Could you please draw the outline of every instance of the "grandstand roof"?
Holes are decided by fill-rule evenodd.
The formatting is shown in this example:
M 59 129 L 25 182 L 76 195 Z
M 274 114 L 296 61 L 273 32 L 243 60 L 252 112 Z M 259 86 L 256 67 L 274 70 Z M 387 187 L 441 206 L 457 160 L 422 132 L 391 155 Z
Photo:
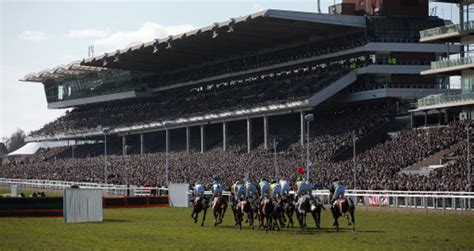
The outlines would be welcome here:
M 230 19 L 230 20 L 177 35 L 159 39 L 101 55 L 96 57 L 85 59 L 80 63 L 82 65 L 154 72 L 162 72 L 183 67 L 197 65 L 216 60 L 223 59 L 285 44 L 289 44 L 310 39 L 323 39 L 336 34 L 347 33 L 349 27 L 356 31 L 366 27 L 365 17 L 359 16 L 333 15 L 304 12 L 277 10 L 270 9 L 249 15 Z
M 38 82 L 44 82 L 49 79 L 60 80 L 72 77 L 83 77 L 89 74 L 103 74 L 110 73 L 112 70 L 102 67 L 98 67 L 86 66 L 80 65 L 79 61 L 70 63 L 69 65 L 61 65 L 56 67 L 52 69 L 45 69 L 37 73 L 29 73 L 22 79 L 19 81 Z

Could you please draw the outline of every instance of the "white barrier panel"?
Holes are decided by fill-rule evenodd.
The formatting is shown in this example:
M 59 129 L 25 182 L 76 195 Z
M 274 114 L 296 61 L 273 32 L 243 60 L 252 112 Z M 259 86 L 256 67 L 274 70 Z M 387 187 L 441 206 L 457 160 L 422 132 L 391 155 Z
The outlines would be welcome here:
M 188 207 L 188 196 L 189 184 L 174 183 L 170 183 L 168 188 L 170 201 L 170 205 L 174 207 Z
M 101 222 L 103 219 L 103 191 L 99 189 L 92 189 L 70 188 L 64 189 L 63 206 L 64 222 L 68 223 L 77 222 Z
M 10 186 L 11 188 L 11 197 L 19 197 L 19 192 L 18 185 L 14 184 L 16 185 L 12 185 Z

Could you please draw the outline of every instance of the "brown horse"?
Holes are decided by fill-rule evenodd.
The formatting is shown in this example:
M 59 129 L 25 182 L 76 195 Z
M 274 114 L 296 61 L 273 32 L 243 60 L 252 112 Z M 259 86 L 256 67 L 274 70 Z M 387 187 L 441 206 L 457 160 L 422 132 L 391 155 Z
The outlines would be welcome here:
M 250 203 L 247 199 L 242 199 L 244 200 L 240 200 L 237 204 L 236 211 L 235 211 L 237 223 L 239 226 L 240 230 L 242 230 L 242 226 L 243 216 L 246 215 L 247 215 L 247 219 L 250 227 L 253 229 L 253 219 L 254 221 L 253 215 L 253 211 L 252 207 Z
M 280 230 L 280 226 L 283 227 L 285 226 L 284 221 L 284 215 L 285 213 L 283 199 L 280 197 L 279 197 L 273 200 L 273 210 L 272 215 L 273 219 L 273 224 L 272 229 L 275 229 Z
M 259 217 L 259 227 L 264 227 L 267 233 L 271 228 L 272 226 L 273 209 L 273 205 L 272 201 L 268 198 L 264 197 L 261 202 L 260 204 Z
M 354 232 L 355 230 L 355 205 L 351 199 L 349 198 L 339 198 L 333 203 L 331 211 L 332 211 L 334 222 L 333 226 L 335 226 L 337 230 L 338 231 L 339 231 L 339 227 L 338 218 L 342 216 L 346 218 L 349 226 L 352 224 L 349 220 L 349 215 L 350 215 L 352 223 L 353 229 Z
M 217 225 L 222 223 L 227 207 L 227 202 L 220 196 L 215 196 L 212 202 L 212 207 L 215 221 L 214 222 L 214 226 L 218 226 Z
M 286 196 L 282 197 L 284 206 L 284 210 L 285 214 L 283 216 L 283 220 L 285 221 L 285 215 L 289 219 L 288 220 L 286 227 L 289 228 L 291 224 L 291 228 L 293 228 L 294 224 L 293 219 L 293 215 L 295 211 L 295 207 L 294 198 L 290 195 L 288 196 Z
M 200 197 L 196 197 L 194 201 L 193 202 L 193 210 L 191 216 L 194 220 L 194 223 L 197 223 L 198 219 L 198 216 L 201 211 L 203 211 L 203 216 L 201 226 L 203 226 L 206 216 L 207 210 L 209 206 L 208 201 L 204 198 Z

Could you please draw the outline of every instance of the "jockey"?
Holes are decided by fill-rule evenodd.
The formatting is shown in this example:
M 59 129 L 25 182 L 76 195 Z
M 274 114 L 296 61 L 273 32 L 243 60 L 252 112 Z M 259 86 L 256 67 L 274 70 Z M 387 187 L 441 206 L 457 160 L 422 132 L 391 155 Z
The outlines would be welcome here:
M 280 184 L 275 181 L 277 180 L 273 180 L 271 181 L 270 190 L 271 198 L 276 199 L 278 198 L 276 197 L 281 195 L 281 186 Z
M 307 181 L 302 181 L 299 185 L 297 181 L 297 188 L 298 186 L 297 193 L 296 193 L 298 198 L 304 195 L 311 195 L 312 188 L 311 184 Z
M 295 184 L 295 189 L 296 191 L 299 190 L 300 187 L 304 182 L 303 178 L 301 176 L 297 178 L 297 182 Z
M 203 197 L 205 190 L 204 186 L 198 182 L 196 182 L 194 188 L 194 195 L 197 199 L 198 197 L 202 198 L 203 198 Z
M 261 199 L 262 198 L 271 196 L 270 195 L 270 186 L 267 181 L 266 178 L 262 178 L 259 184 L 260 192 Z
M 212 191 L 212 195 L 211 202 L 214 198 L 215 197 L 222 197 L 222 193 L 223 191 L 222 186 L 219 181 L 219 178 L 216 176 L 214 176 L 213 179 Z
M 248 181 L 246 181 L 245 188 L 245 196 L 249 201 L 253 201 L 257 196 L 256 186 L 252 183 Z
M 287 196 L 289 195 L 290 187 L 289 183 L 285 180 L 284 179 L 280 179 L 281 192 L 281 196 Z
M 345 186 L 341 183 L 337 177 L 333 179 L 333 182 L 331 190 L 333 191 L 333 196 L 331 202 L 331 206 L 337 199 L 341 198 L 344 198 L 345 190 Z
M 236 203 L 244 196 L 245 190 L 244 184 L 237 180 L 235 184 L 234 190 L 234 194 Z

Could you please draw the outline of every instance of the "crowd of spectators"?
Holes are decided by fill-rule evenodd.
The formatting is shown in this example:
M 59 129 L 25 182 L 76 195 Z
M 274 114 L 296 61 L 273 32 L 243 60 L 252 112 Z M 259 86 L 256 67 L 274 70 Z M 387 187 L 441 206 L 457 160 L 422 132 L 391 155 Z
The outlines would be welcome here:
M 125 100 L 78 107 L 56 120 L 47 124 L 40 130 L 32 133 L 32 135 L 52 135 L 65 132 L 91 130 L 99 126 L 106 127 L 128 126 L 153 122 L 157 120 L 175 119 L 184 116 L 193 116 L 221 111 L 236 110 L 258 106 L 302 100 L 321 90 L 334 81 L 338 79 L 350 70 L 365 64 L 362 58 L 352 58 L 331 63 L 311 64 L 291 69 L 280 70 L 272 72 L 260 73 L 256 75 L 237 78 L 229 80 L 186 87 L 160 92 L 156 97 L 137 100 Z
M 456 121 L 444 126 L 436 126 L 425 128 L 406 129 L 392 135 L 390 139 L 375 145 L 359 154 L 357 158 L 357 189 L 424 190 L 464 190 L 466 186 L 465 162 L 456 156 L 464 156 L 462 149 L 447 156 L 453 158 L 446 167 L 436 170 L 428 176 L 399 174 L 401 170 L 438 152 L 462 141 L 465 137 L 465 127 L 469 122 Z M 231 145 L 225 152 L 218 146 L 204 153 L 177 151 L 169 153 L 169 180 L 173 182 L 199 182 L 208 183 L 214 175 L 220 176 L 227 187 L 233 181 L 249 171 L 251 181 L 255 181 L 263 177 L 274 178 L 276 174 L 293 182 L 296 177 L 296 167 L 305 165 L 305 148 L 300 146 L 296 137 L 290 147 L 277 146 L 278 153 L 274 156 L 273 149 L 264 150 L 263 146 L 259 146 L 247 154 L 244 145 Z M 385 106 L 360 108 L 353 110 L 332 111 L 320 115 L 322 119 L 314 122 L 311 128 L 312 138 L 310 144 L 311 180 L 318 188 L 327 188 L 334 177 L 339 177 L 348 187 L 353 188 L 353 159 L 336 160 L 335 156 L 342 151 L 352 147 L 352 137 L 355 132 L 361 140 L 370 136 L 375 129 L 385 126 L 396 113 L 394 105 Z M 43 179 L 94 182 L 104 182 L 104 160 L 103 156 L 86 158 L 60 158 L 21 164 L 4 165 L 0 170 L 0 177 L 34 179 Z M 165 153 L 159 153 L 138 154 L 125 156 L 117 155 L 108 156 L 108 182 L 116 184 L 151 185 L 165 185 Z

